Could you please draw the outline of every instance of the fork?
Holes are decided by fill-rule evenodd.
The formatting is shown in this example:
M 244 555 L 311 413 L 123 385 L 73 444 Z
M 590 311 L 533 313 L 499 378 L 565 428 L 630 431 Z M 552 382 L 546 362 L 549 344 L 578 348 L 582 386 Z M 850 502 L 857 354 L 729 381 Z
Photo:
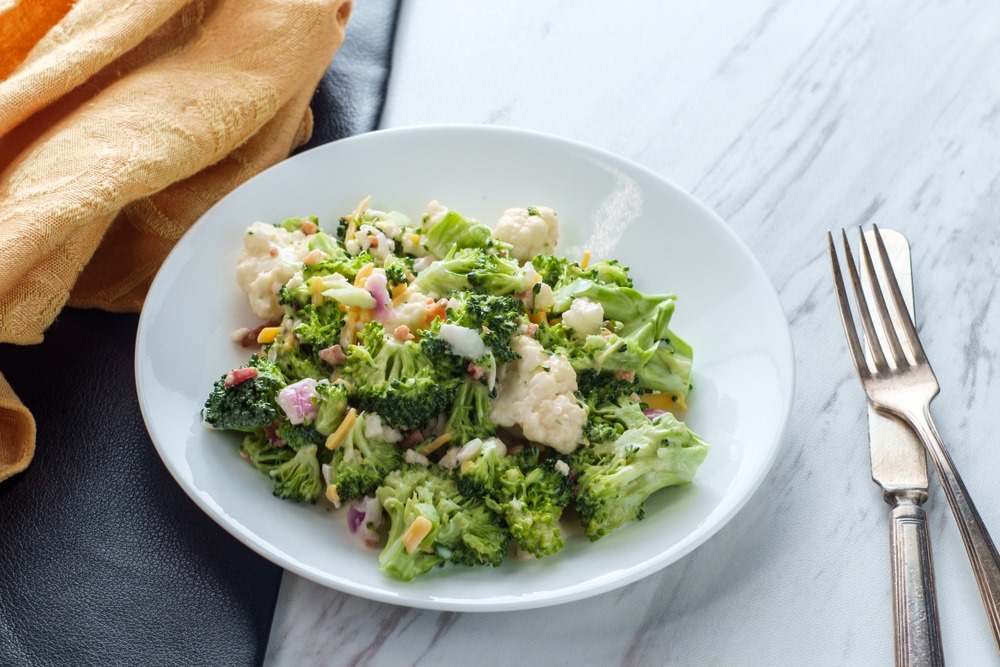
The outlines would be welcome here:
M 842 230 L 842 241 L 863 333 L 871 354 L 871 364 L 865 357 L 851 310 L 832 233 L 828 233 L 828 242 L 841 317 L 854 365 L 869 401 L 878 411 L 901 420 L 910 426 L 921 441 L 934 465 L 964 542 L 988 616 L 996 646 L 1000 652 L 1000 557 L 962 479 L 940 437 L 930 414 L 930 402 L 941 390 L 910 318 L 879 230 L 873 226 L 882 273 L 876 273 L 868 243 L 861 233 L 861 259 L 868 271 L 866 279 L 875 282 L 869 285 L 878 325 L 885 335 L 885 346 L 879 341 L 871 309 L 865 296 L 846 232 Z M 883 292 L 888 292 L 893 308 L 893 318 L 889 312 Z

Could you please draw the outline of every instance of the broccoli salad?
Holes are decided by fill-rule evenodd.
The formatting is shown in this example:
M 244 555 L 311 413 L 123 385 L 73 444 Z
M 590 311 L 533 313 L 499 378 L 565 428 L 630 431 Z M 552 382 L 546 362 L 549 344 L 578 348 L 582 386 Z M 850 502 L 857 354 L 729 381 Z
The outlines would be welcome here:
M 557 256 L 558 219 L 546 206 L 505 210 L 494 229 L 432 201 L 419 219 L 369 208 L 370 197 L 326 230 L 315 217 L 291 218 L 277 225 L 256 222 L 246 230 L 236 275 L 254 313 L 264 324 L 232 334 L 251 356 L 216 382 L 201 414 L 208 427 L 241 433 L 240 455 L 272 481 L 275 495 L 292 501 L 345 507 L 347 528 L 364 546 L 380 550 L 379 565 L 386 574 L 407 581 L 445 563 L 498 566 L 508 554 L 545 557 L 564 547 L 563 522 L 578 522 L 587 538 L 594 541 L 644 515 L 643 502 L 662 487 L 690 483 L 709 446 L 673 414 L 684 409 L 691 384 L 692 348 L 668 328 L 676 304 L 673 294 L 649 294 L 635 289 L 627 268 L 615 260 L 591 261 L 587 252 L 577 261 Z

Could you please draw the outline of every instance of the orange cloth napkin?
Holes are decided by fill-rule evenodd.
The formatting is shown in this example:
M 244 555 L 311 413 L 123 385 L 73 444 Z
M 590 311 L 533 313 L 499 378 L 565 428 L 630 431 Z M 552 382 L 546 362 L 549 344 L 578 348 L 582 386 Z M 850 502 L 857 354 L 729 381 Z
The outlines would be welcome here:
M 64 305 L 137 312 L 158 267 L 185 230 L 225 193 L 285 157 L 311 135 L 310 99 L 334 52 L 340 47 L 352 4 L 347 0 L 0 0 L 0 343 L 37 344 Z M 0 481 L 26 468 L 34 451 L 35 422 L 0 374 Z

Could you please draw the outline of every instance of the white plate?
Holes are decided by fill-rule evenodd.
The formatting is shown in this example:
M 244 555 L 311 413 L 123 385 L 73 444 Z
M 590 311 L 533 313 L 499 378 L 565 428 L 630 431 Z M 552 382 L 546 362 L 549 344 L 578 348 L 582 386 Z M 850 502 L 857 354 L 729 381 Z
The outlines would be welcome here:
M 166 466 L 190 497 L 223 527 L 265 558 L 320 584 L 368 598 L 408 606 L 445 610 L 490 611 L 539 607 L 583 598 L 633 582 L 683 557 L 720 529 L 750 498 L 773 464 L 789 414 L 793 392 L 793 358 L 788 326 L 772 286 L 746 247 L 716 215 L 677 187 L 636 164 L 594 148 L 545 135 L 501 128 L 440 126 L 380 131 L 328 144 L 285 161 L 254 178 L 219 202 L 182 238 L 163 265 L 150 290 L 140 319 L 136 352 L 137 391 L 146 425 Z M 491 226 L 506 207 L 545 204 L 557 210 L 562 224 L 559 253 L 576 258 L 588 247 L 595 257 L 616 257 L 631 267 L 638 289 L 679 294 L 672 328 L 695 347 L 695 375 L 686 423 L 713 445 L 693 484 L 660 492 L 647 503 L 646 518 L 592 544 L 578 533 L 569 536 L 564 551 L 542 560 L 509 560 L 498 569 L 441 567 L 409 584 L 393 580 L 378 571 L 377 552 L 357 545 L 347 533 L 345 513 L 298 505 L 272 497 L 269 481 L 237 455 L 238 437 L 202 428 L 200 409 L 215 380 L 249 356 L 229 339 L 232 330 L 257 323 L 235 282 L 234 269 L 244 228 L 254 221 L 281 222 L 285 217 L 316 214 L 329 226 L 370 193 L 373 208 L 397 209 L 417 218 L 431 198 Z

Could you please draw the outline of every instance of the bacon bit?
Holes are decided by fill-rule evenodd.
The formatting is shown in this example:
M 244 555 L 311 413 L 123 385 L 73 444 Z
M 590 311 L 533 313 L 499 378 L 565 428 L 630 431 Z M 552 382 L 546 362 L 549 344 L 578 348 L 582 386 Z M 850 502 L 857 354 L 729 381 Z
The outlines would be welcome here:
M 278 435 L 277 430 L 280 422 L 276 421 L 266 427 L 264 433 L 267 440 L 276 447 L 282 447 L 287 444 L 285 440 Z
M 224 383 L 226 388 L 231 388 L 258 376 L 258 372 L 257 368 L 251 367 L 232 370 L 226 376 Z
M 534 336 L 537 332 L 539 328 L 539 324 L 533 323 L 529 323 L 526 327 L 526 332 L 528 336 Z
M 414 339 L 414 335 L 410 332 L 408 325 L 400 325 L 394 330 L 393 335 L 394 338 L 399 341 L 404 342 Z
M 369 237 L 369 247 L 372 248 L 378 248 L 379 244 L 378 237 L 373 235 Z
M 341 346 L 339 344 L 320 350 L 317 354 L 320 359 L 332 366 L 337 366 L 342 364 L 346 361 L 346 356 Z
M 277 257 L 279 253 L 277 247 L 272 246 L 268 251 L 270 256 L 273 257 Z
M 483 368 L 477 365 L 472 362 L 470 362 L 467 367 L 467 371 L 469 374 L 471 379 L 475 381 L 479 380 L 483 377 L 485 372 Z
M 323 251 L 319 249 L 314 249 L 307 254 L 303 259 L 303 264 L 308 265 L 312 265 L 323 259 L 328 258 L 328 255 Z
M 631 382 L 635 379 L 635 371 L 626 371 L 622 370 L 615 373 L 615 377 L 626 381 Z
M 315 234 L 318 230 L 318 226 L 309 219 L 301 219 L 300 229 L 304 234 L 309 235 Z
M 243 334 L 236 342 L 243 347 L 250 347 L 258 345 L 257 338 L 261 331 L 265 328 L 272 325 L 266 324 L 262 324 L 252 329 L 243 329 Z
M 423 435 L 420 429 L 415 429 L 411 431 L 401 440 L 400 445 L 404 448 L 411 448 L 423 441 Z
M 438 316 L 443 322 L 447 316 L 447 300 L 443 299 L 440 299 L 436 302 L 431 301 L 427 304 L 429 305 L 428 313 L 425 319 L 429 323 L 433 321 Z

